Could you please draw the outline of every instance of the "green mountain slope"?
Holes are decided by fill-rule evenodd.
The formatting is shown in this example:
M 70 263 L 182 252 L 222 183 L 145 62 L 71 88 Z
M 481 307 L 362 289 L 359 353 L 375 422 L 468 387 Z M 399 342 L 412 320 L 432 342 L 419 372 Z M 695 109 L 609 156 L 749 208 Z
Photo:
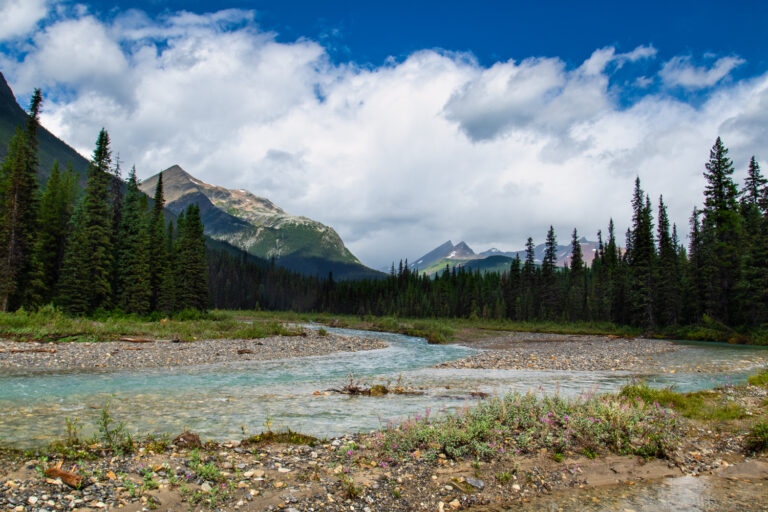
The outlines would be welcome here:
M 364 266 L 345 246 L 338 234 L 331 228 L 311 219 L 290 215 L 269 201 L 244 190 L 232 190 L 208 184 L 197 179 L 176 165 L 162 171 L 164 192 L 168 208 L 177 213 L 192 203 L 197 203 L 200 207 L 206 235 L 240 248 L 257 257 L 268 259 L 275 258 L 278 264 L 306 274 L 326 276 L 330 271 L 339 279 L 381 276 L 381 274 Z M 147 195 L 152 195 L 158 179 L 159 173 L 141 183 L 140 187 Z
M 39 152 L 39 171 L 41 183 L 45 183 L 51 171 L 54 161 L 58 160 L 62 168 L 71 163 L 74 170 L 80 174 L 81 182 L 84 183 L 88 164 L 88 160 L 64 142 L 59 139 L 43 127 L 38 130 Z M 8 143 L 17 126 L 26 126 L 27 113 L 19 106 L 13 93 L 0 71 L 0 161 L 4 158 Z

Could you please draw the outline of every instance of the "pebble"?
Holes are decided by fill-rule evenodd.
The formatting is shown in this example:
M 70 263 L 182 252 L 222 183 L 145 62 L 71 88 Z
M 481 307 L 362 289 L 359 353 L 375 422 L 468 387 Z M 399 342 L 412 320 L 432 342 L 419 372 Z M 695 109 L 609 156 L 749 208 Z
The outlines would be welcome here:
M 221 339 L 174 343 L 168 340 L 160 340 L 148 343 L 135 343 L 115 341 L 92 343 L 69 342 L 59 343 L 43 343 L 0 340 L 0 369 L 23 371 L 38 371 L 84 369 L 129 369 L 194 366 L 217 363 L 250 360 L 267 360 L 322 355 L 338 352 L 353 352 L 380 349 L 389 346 L 382 340 L 330 333 L 321 337 L 315 330 L 307 329 L 304 336 L 276 336 L 258 339 Z M 25 350 L 45 347 L 53 352 L 30 352 Z M 20 349 L 25 351 L 12 353 Z

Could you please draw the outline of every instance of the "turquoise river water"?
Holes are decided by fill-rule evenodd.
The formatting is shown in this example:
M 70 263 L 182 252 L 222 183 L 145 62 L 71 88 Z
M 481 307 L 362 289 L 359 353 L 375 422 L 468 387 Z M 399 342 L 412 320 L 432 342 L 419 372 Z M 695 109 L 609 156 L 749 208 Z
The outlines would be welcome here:
M 742 382 L 754 367 L 765 363 L 767 353 L 764 349 L 711 344 L 687 344 L 679 350 L 656 357 L 666 373 L 642 375 L 616 371 L 579 372 L 433 369 L 434 365 L 469 355 L 475 350 L 459 345 L 428 345 L 423 339 L 394 334 L 332 329 L 336 332 L 384 339 L 390 346 L 380 350 L 271 361 L 251 361 L 184 368 L 99 372 L 89 371 L 0 375 L 0 440 L 23 447 L 42 444 L 65 434 L 65 418 L 79 418 L 85 434 L 93 430 L 99 412 L 109 401 L 111 414 L 135 433 L 177 433 L 188 428 L 209 439 L 241 439 L 243 429 L 253 432 L 284 427 L 326 438 L 350 432 L 371 430 L 406 417 L 454 410 L 472 403 L 469 392 L 502 393 L 509 390 L 555 392 L 572 395 L 587 391 L 611 391 L 639 376 L 658 386 L 670 385 L 682 391 L 710 388 L 716 385 Z M 402 395 L 371 398 L 333 394 L 317 396 L 312 393 L 343 385 L 350 374 L 368 384 L 401 382 L 424 392 L 420 395 Z M 697 362 L 722 369 L 713 373 L 688 373 L 674 370 L 679 366 L 695 367 Z

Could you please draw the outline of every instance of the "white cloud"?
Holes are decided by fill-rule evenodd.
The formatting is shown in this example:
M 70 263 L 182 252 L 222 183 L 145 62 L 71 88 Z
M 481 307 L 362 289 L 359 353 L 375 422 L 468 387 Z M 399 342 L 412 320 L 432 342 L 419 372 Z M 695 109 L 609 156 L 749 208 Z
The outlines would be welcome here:
M 697 66 L 691 63 L 691 57 L 687 56 L 677 56 L 664 63 L 659 74 L 666 86 L 678 86 L 689 89 L 699 89 L 713 86 L 719 82 L 729 74 L 732 70 L 745 62 L 743 59 L 736 57 L 724 57 L 719 59 L 709 68 Z
M 766 152 L 768 108 L 768 75 L 726 86 L 715 85 L 698 108 L 663 92 L 646 96 L 627 107 L 620 106 L 610 83 L 614 69 L 656 56 L 656 49 L 645 45 L 623 54 L 610 47 L 599 49 L 574 70 L 557 58 L 533 58 L 482 66 L 469 55 L 425 50 L 375 68 L 331 63 L 324 48 L 314 41 L 278 42 L 274 35 L 259 30 L 250 11 L 231 10 L 207 15 L 174 14 L 156 21 L 137 11 L 124 12 L 107 25 L 86 14 L 53 22 L 33 36 L 30 52 L 6 74 L 21 97 L 42 84 L 50 90 L 42 123 L 88 155 L 100 127 L 108 127 L 115 151 L 144 178 L 177 163 L 202 180 L 232 188 L 243 188 L 267 197 L 291 213 L 313 217 L 334 227 L 363 262 L 377 267 L 404 257 L 415 258 L 447 239 L 464 239 L 478 250 L 488 248 L 519 249 L 528 235 L 541 242 L 550 223 L 564 242 L 574 227 L 590 238 L 614 216 L 620 234 L 631 217 L 628 204 L 636 174 L 654 199 L 663 192 L 673 220 L 687 233 L 687 217 L 703 191 L 702 166 L 716 135 L 722 135 L 740 166 L 754 153 Z
M 0 41 L 23 36 L 27 34 L 34 29 L 38 22 L 46 16 L 47 12 L 47 0 L 0 0 Z

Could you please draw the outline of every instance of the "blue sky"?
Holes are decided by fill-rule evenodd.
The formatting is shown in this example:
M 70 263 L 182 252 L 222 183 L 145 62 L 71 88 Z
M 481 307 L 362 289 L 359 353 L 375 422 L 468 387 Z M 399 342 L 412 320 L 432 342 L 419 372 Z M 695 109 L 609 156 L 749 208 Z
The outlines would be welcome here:
M 101 126 L 109 129 L 115 151 L 144 178 L 176 163 L 205 181 L 266 196 L 291 213 L 308 216 L 332 225 L 364 263 L 379 267 L 404 257 L 414 259 L 447 239 L 465 240 L 476 249 L 520 249 L 528 235 L 541 242 L 550 223 L 564 242 L 574 227 L 592 240 L 613 216 L 621 233 L 627 227 L 633 179 L 638 176 L 654 201 L 663 193 L 672 218 L 685 233 L 690 210 L 701 201 L 703 165 L 718 134 L 730 146 L 740 181 L 750 155 L 764 158 L 768 147 L 768 2 L 645 1 L 641 2 L 352 2 L 206 1 L 76 2 L 65 0 L 0 0 L 0 68 L 24 104 L 34 87 L 44 88 L 43 124 L 87 155 Z

